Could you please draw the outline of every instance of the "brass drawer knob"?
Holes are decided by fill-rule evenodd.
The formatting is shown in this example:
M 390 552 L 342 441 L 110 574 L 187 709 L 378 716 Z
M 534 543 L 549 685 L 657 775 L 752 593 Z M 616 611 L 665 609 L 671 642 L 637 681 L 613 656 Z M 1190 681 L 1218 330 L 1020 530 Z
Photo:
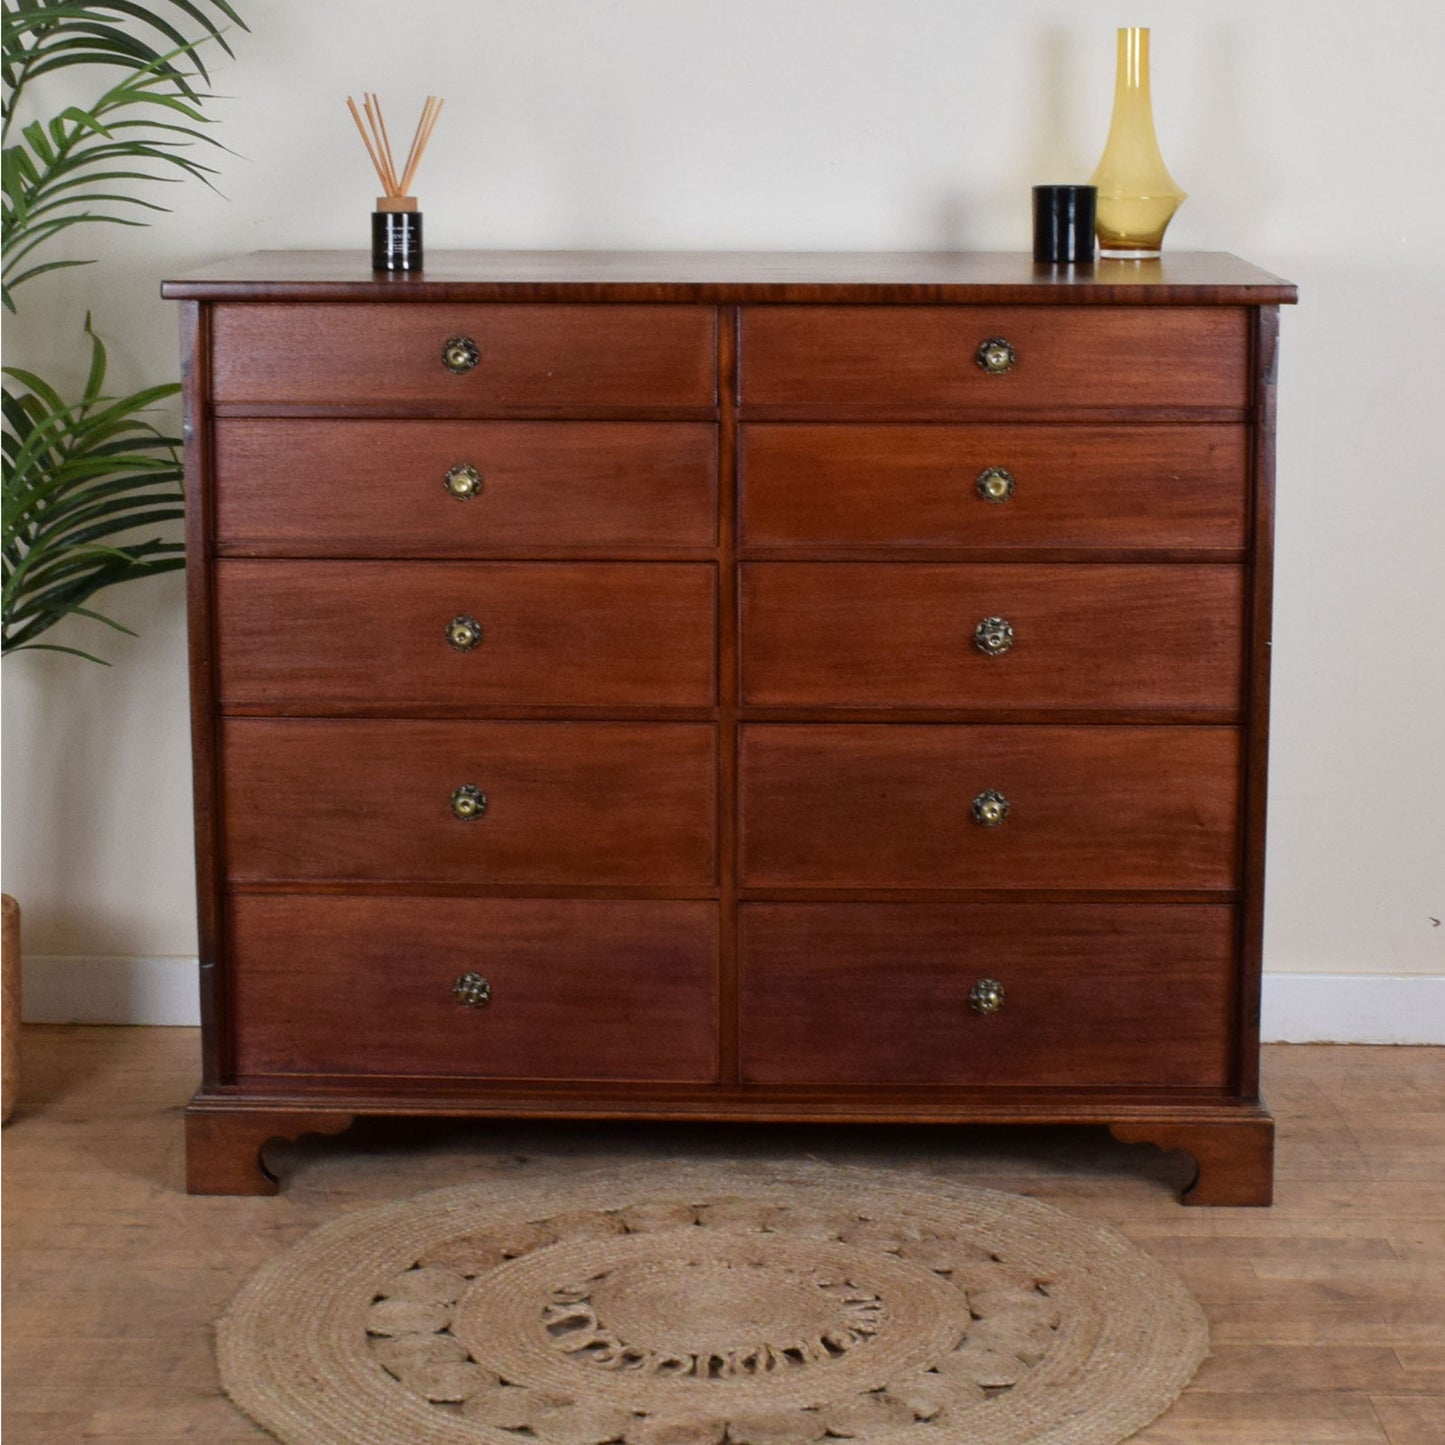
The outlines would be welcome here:
M 486 794 L 474 785 L 461 785 L 452 792 L 450 802 L 451 810 L 456 817 L 463 821 L 473 821 L 484 817 L 488 804 Z
M 468 652 L 475 649 L 482 641 L 483 631 L 480 623 L 473 617 L 466 615 L 458 615 L 447 624 L 446 633 L 447 641 L 453 649 L 462 652 Z
M 981 471 L 976 480 L 976 492 L 982 500 L 992 503 L 1002 503 L 1007 501 L 1013 496 L 1015 489 L 1015 480 L 1011 473 L 1004 468 L 992 466 Z
M 453 336 L 444 342 L 442 350 L 442 360 L 445 367 L 455 374 L 463 374 L 474 368 L 478 363 L 480 355 L 478 346 L 472 338 L 464 336 Z
M 982 619 L 974 629 L 973 638 L 975 647 L 985 655 L 994 656 L 1000 655 L 1010 650 L 1014 642 L 1014 630 L 1009 621 L 1001 617 L 994 616 Z
M 489 980 L 483 976 L 474 972 L 467 972 L 457 979 L 452 991 L 455 997 L 468 1008 L 480 1008 L 488 1006 L 491 999 L 491 986 Z
M 979 344 L 975 357 L 977 365 L 988 375 L 1001 375 L 1011 370 L 1016 362 L 1016 353 L 1011 343 L 1007 339 L 996 337 L 985 339 Z
M 977 795 L 972 801 L 972 815 L 974 822 L 983 827 L 998 827 L 1004 822 L 1010 812 L 1010 803 L 1006 796 L 994 789 L 988 789 Z
M 446 471 L 443 485 L 451 496 L 460 500 L 469 500 L 478 495 L 481 489 L 482 481 L 479 471 L 471 464 L 459 464 Z
M 969 1007 L 978 1014 L 987 1015 L 996 1013 L 1003 1007 L 1005 1000 L 1005 991 L 1001 983 L 994 979 L 984 978 L 977 981 L 970 990 L 968 997 Z

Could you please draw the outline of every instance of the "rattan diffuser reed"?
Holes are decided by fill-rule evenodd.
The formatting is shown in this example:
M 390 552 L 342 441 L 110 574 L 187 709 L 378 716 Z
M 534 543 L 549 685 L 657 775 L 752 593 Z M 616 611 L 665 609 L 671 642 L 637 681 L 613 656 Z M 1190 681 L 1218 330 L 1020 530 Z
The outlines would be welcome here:
M 363 95 L 363 108 L 359 110 L 353 98 L 347 97 L 347 104 L 385 193 L 377 199 L 376 210 L 383 212 L 408 212 L 418 210 L 417 201 L 410 188 L 444 103 L 442 99 L 431 95 L 426 98 L 404 166 L 397 168 L 379 97 L 366 91 Z

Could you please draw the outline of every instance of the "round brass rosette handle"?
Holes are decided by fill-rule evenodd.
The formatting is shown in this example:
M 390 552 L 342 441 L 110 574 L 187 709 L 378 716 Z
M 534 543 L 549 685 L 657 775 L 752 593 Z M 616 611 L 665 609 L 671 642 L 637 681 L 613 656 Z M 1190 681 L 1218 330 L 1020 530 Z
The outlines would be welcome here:
M 989 789 L 982 792 L 972 800 L 972 815 L 974 822 L 984 827 L 998 827 L 1004 822 L 1010 812 L 1010 804 L 1006 796 L 996 790 Z
M 483 628 L 476 618 L 466 615 L 458 615 L 447 624 L 446 633 L 447 641 L 453 649 L 462 652 L 468 652 L 475 649 L 482 641 Z
M 462 785 L 455 789 L 451 795 L 450 804 L 454 816 L 463 821 L 474 821 L 483 817 L 488 806 L 486 794 L 474 785 Z
M 977 365 L 988 375 L 1001 375 L 1011 370 L 1016 362 L 1016 352 L 1011 343 L 1005 338 L 993 337 L 985 340 L 978 346 L 975 357 Z
M 448 493 L 453 497 L 460 500 L 471 500 L 480 493 L 482 484 L 481 476 L 477 468 L 469 464 L 459 464 L 446 471 L 443 484 Z
M 1014 631 L 1011 624 L 1004 618 L 995 616 L 982 619 L 974 629 L 973 638 L 975 647 L 985 655 L 994 656 L 1000 655 L 1010 650 L 1014 642 Z
M 467 972 L 457 979 L 452 991 L 455 997 L 468 1008 L 480 1008 L 488 1006 L 491 999 L 491 986 L 489 980 L 483 976 L 474 972 Z
M 991 466 L 981 471 L 976 480 L 976 492 L 982 500 L 992 503 L 1002 503 L 1007 501 L 1013 496 L 1015 489 L 1015 480 L 1011 473 L 1004 468 Z
M 474 340 L 465 336 L 453 336 L 444 342 L 442 350 L 442 360 L 445 367 L 454 374 L 463 374 L 471 370 L 478 364 L 480 356 L 479 349 Z
M 997 1013 L 1003 1006 L 1005 1001 L 1005 991 L 1001 983 L 994 979 L 984 978 L 977 981 L 970 990 L 968 997 L 969 1006 L 975 1012 L 982 1015 Z

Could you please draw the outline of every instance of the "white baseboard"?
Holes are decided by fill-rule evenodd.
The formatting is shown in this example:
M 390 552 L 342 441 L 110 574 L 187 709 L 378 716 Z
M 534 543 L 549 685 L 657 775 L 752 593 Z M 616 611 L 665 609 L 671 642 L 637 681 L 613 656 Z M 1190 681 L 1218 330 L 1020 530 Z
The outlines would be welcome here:
M 1445 977 L 1428 975 L 1376 975 L 1297 973 L 1267 973 L 1263 980 L 1261 1036 L 1265 1042 L 1335 1042 L 1373 1044 L 1445 1044 Z
M 1445 1045 L 1445 976 L 1269 973 L 1263 979 L 1262 1036 L 1265 1042 L 1320 1042 Z M 24 960 L 23 1016 L 30 1022 L 193 1026 L 199 1023 L 197 959 L 184 957 L 76 957 L 27 955 Z

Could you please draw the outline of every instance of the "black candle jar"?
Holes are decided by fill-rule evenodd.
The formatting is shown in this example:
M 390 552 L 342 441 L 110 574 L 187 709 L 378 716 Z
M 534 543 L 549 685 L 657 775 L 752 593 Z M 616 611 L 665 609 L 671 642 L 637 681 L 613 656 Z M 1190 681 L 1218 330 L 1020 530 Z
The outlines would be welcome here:
M 372 263 L 374 271 L 405 272 L 421 270 L 423 265 L 423 214 L 416 210 L 377 210 L 372 213 Z
M 1089 185 L 1035 185 L 1033 189 L 1033 257 L 1036 262 L 1058 264 L 1093 264 L 1095 242 L 1096 188 Z

